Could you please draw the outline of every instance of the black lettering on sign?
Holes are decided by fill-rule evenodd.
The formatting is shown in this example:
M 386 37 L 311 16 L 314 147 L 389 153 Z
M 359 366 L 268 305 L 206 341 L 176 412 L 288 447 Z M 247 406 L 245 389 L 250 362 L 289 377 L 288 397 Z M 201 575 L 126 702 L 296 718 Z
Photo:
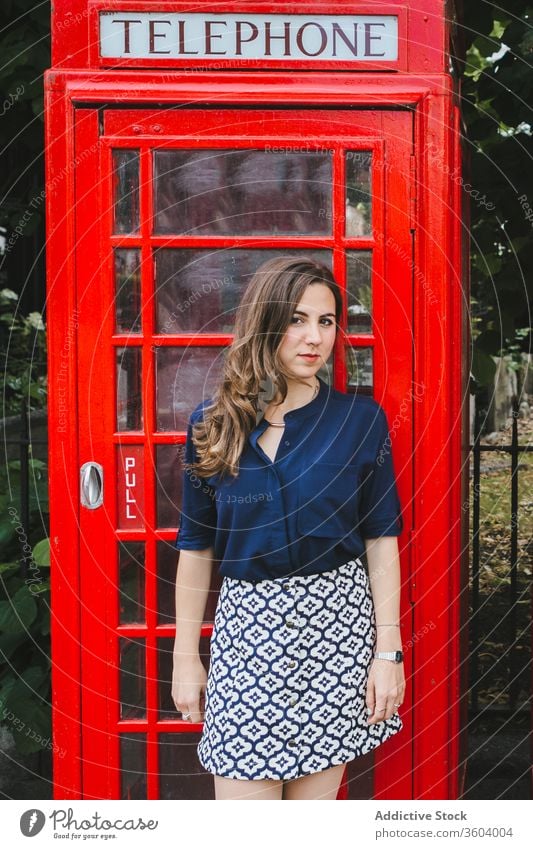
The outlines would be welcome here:
M 365 22 L 364 26 L 365 32 L 365 56 L 368 56 L 376 58 L 384 56 L 385 54 L 384 52 L 378 53 L 372 53 L 371 48 L 371 41 L 377 40 L 381 40 L 381 35 L 371 35 L 371 28 L 378 26 L 383 27 L 386 25 L 381 22 Z
M 254 23 L 246 21 L 236 21 L 236 38 L 235 55 L 242 55 L 242 43 L 249 43 L 257 38 L 259 32 L 258 28 Z M 242 30 L 242 25 L 249 27 L 249 37 L 244 38 Z
M 325 29 L 319 24 L 315 22 L 309 22 L 300 27 L 297 33 L 296 39 L 298 47 L 302 53 L 303 53 L 307 56 L 317 56 L 324 52 L 327 45 L 327 35 Z M 304 47 L 303 40 L 303 32 L 309 27 L 317 27 L 321 35 L 321 43 L 319 49 L 314 53 L 310 52 Z
M 213 25 L 217 26 L 227 26 L 226 21 L 221 21 L 205 20 L 205 53 L 209 55 L 224 55 L 226 51 L 216 51 L 211 48 L 211 40 L 215 38 L 223 38 L 223 33 L 212 33 L 211 29 Z
M 284 24 L 284 35 L 271 35 L 271 28 L 272 25 L 270 21 L 265 21 L 265 43 L 264 56 L 271 56 L 271 41 L 276 39 L 280 40 L 284 40 L 284 56 L 290 56 L 291 54 L 290 29 L 291 25 L 287 20 Z
M 130 23 L 142 23 L 142 21 L 133 19 L 126 20 L 116 19 L 112 23 L 124 24 L 124 44 L 123 53 L 130 53 Z
M 179 42 L 179 51 L 180 55 L 198 55 L 199 51 L 195 50 L 187 51 L 185 48 L 185 30 L 186 22 L 183 20 L 179 20 L 178 24 Z
M 332 55 L 337 56 L 337 38 L 339 35 L 341 39 L 356 58 L 358 54 L 357 43 L 357 32 L 358 24 L 353 22 L 353 41 L 350 41 L 347 35 L 338 23 L 334 22 L 332 26 L 333 38 Z
M 166 24 L 171 27 L 171 21 L 167 20 L 149 20 L 149 49 L 150 53 L 159 54 L 170 54 L 170 49 L 166 50 L 156 49 L 155 44 L 155 38 L 166 38 L 166 32 L 156 32 L 155 29 L 156 24 Z

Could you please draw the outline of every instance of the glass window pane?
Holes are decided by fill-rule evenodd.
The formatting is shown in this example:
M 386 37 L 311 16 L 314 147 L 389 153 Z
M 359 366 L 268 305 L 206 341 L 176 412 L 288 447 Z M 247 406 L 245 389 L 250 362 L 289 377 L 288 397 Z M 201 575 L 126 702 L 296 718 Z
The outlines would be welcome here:
M 361 391 L 364 395 L 365 389 L 370 395 L 373 385 L 373 349 L 370 347 L 358 347 L 346 346 L 346 362 L 348 377 L 346 392 Z
M 124 149 L 122 150 L 113 150 L 113 186 L 114 208 L 114 224 L 113 233 L 118 234 L 129 234 L 136 233 L 139 228 L 139 150 Z
M 238 249 L 204 250 L 160 249 L 155 254 L 157 333 L 170 334 L 183 332 L 232 333 L 234 329 L 234 312 L 251 277 L 257 268 L 268 259 L 278 256 L 306 256 L 321 261 L 331 269 L 331 251 L 319 249 L 244 250 Z
M 159 739 L 160 786 L 159 799 L 170 800 L 211 800 L 215 799 L 213 776 L 203 768 L 198 758 L 197 749 L 201 736 L 201 732 L 177 732 L 160 734 Z
M 176 574 L 179 552 L 175 547 L 174 540 L 170 541 L 157 541 L 157 594 L 158 624 L 175 624 L 175 586 Z M 220 589 L 222 581 L 218 568 L 213 568 L 210 588 L 204 613 L 204 622 L 213 624 Z
M 117 398 L 117 431 L 143 430 L 142 398 L 141 375 L 142 351 L 140 347 L 116 348 Z
M 140 273 L 141 251 L 137 249 L 115 249 L 114 254 L 115 280 L 115 333 L 141 333 L 141 277 Z
M 184 448 L 183 444 L 177 445 L 156 445 L 156 472 L 157 476 L 156 485 L 157 523 L 158 528 L 169 528 L 178 527 L 182 497 L 182 479 L 183 475 L 182 460 Z
M 158 431 L 186 430 L 190 414 L 200 402 L 211 397 L 222 377 L 224 347 L 198 347 L 161 347 L 156 350 L 157 410 L 157 427 Z
M 176 150 L 156 151 L 154 155 L 155 233 L 186 233 L 190 235 L 325 235 L 331 232 L 331 205 L 332 161 L 331 151 L 303 152 L 278 152 L 274 150 Z
M 180 716 L 177 712 L 171 695 L 174 639 L 175 638 L 162 638 L 158 640 L 158 679 L 159 701 L 159 719 L 167 719 L 180 720 Z M 200 658 L 207 673 L 209 668 L 209 657 L 210 637 L 201 637 L 199 641 L 199 650 Z
M 370 800 L 374 798 L 374 759 L 375 749 L 366 754 L 356 758 L 347 763 L 347 772 L 346 776 L 347 788 L 347 796 L 348 800 Z
M 135 640 L 122 637 L 119 638 L 120 666 L 120 719 L 135 718 L 146 718 L 146 700 L 145 639 Z
M 175 547 L 174 542 L 166 541 L 157 541 L 157 612 L 158 624 L 175 624 L 175 583 L 179 553 Z
M 372 155 L 370 151 L 352 150 L 346 152 L 346 237 L 360 237 L 371 236 L 372 231 L 371 200 L 371 159 Z
M 145 603 L 144 573 L 145 559 L 144 542 L 127 542 L 118 542 L 119 548 L 119 575 L 120 591 L 119 620 L 120 624 L 144 623 L 145 619 L 144 607 Z
M 147 799 L 146 767 L 146 736 L 142 734 L 134 734 L 130 735 L 120 734 L 121 799 Z
M 348 317 L 347 333 L 372 333 L 372 251 L 349 251 L 346 256 L 347 262 Z

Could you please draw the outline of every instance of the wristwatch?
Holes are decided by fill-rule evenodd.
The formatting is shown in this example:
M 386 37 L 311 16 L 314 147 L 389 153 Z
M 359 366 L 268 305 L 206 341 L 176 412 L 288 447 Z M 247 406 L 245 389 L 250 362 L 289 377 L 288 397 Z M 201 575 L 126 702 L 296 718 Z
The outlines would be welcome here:
M 398 650 L 399 651 L 376 652 L 374 655 L 374 658 L 387 660 L 392 661 L 396 663 L 402 663 L 404 658 L 402 651 Z

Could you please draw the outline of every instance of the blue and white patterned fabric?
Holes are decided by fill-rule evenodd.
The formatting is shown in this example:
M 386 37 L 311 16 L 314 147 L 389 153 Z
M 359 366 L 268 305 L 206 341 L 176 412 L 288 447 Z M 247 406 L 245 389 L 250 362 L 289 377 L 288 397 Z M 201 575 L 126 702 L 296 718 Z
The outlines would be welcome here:
M 377 747 L 404 727 L 399 714 L 370 726 L 366 722 L 366 687 L 376 636 L 374 609 L 367 571 L 359 558 L 327 572 L 257 581 L 224 577 L 218 600 L 211 643 L 211 658 L 206 691 L 204 730 L 197 749 L 200 762 L 211 773 L 231 778 L 290 780 L 347 762 Z

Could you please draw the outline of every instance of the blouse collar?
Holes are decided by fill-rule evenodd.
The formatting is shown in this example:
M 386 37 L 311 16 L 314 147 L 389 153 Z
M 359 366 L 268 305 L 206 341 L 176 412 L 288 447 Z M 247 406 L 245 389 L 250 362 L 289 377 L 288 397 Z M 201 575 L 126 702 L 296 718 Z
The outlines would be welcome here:
M 302 406 L 284 413 L 284 421 L 290 421 L 295 420 L 299 421 L 316 414 L 322 410 L 328 397 L 331 388 L 317 375 L 319 383 L 319 390 L 316 396 L 310 401 Z M 263 416 L 256 428 L 266 429 L 267 425 L 267 421 Z

